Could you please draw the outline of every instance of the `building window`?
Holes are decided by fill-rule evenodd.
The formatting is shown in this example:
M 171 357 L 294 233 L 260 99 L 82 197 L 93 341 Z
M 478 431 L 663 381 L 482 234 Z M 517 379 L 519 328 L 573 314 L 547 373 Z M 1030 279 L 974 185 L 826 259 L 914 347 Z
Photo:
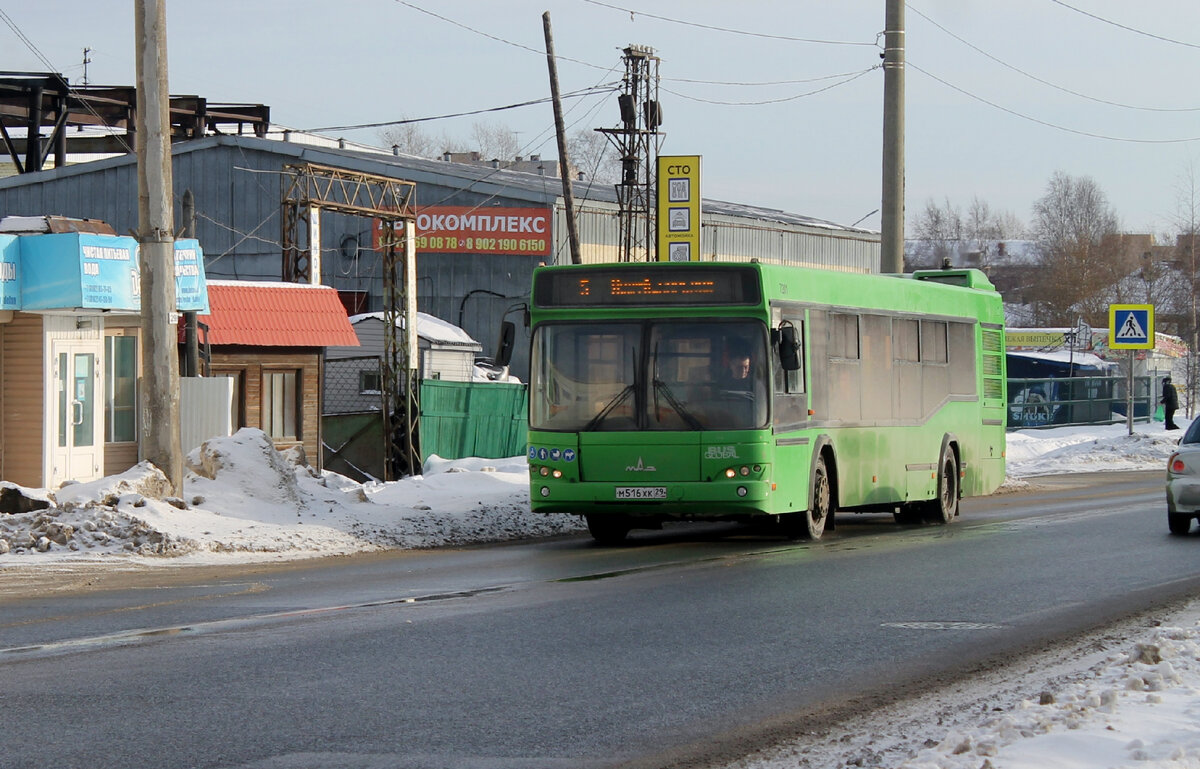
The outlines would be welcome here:
M 105 441 L 109 443 L 137 441 L 136 417 L 137 391 L 137 360 L 138 340 L 136 336 L 122 336 L 110 335 L 105 337 Z
M 359 371 L 359 393 L 365 395 L 379 395 L 382 391 L 381 375 L 377 368 L 372 370 L 363 370 Z
M 263 429 L 273 440 L 296 440 L 300 439 L 299 420 L 299 394 L 300 374 L 298 370 L 263 371 L 262 412 Z

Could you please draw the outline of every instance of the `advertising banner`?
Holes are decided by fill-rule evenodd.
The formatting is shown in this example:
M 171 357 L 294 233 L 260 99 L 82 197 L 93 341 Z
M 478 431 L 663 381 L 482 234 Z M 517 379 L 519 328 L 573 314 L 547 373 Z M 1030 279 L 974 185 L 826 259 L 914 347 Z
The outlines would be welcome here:
M 657 261 L 698 261 L 701 253 L 700 156 L 661 156 L 657 157 Z
M 416 230 L 416 248 L 418 252 L 441 253 L 509 254 L 539 256 L 549 256 L 552 246 L 552 211 L 548 208 L 477 206 L 431 206 L 417 209 Z M 376 219 L 374 230 L 374 246 L 378 251 L 383 224 Z
M 140 312 L 141 289 L 137 242 L 133 237 L 71 232 L 65 233 L 19 236 L 19 267 L 15 271 L 20 277 L 19 306 L 4 305 L 0 308 L 30 310 L 90 309 L 129 312 Z M 178 310 L 209 312 L 207 288 L 203 264 L 203 254 L 196 239 L 175 242 L 176 306 Z M 0 262 L 0 279 L 7 269 Z
M 0 310 L 15 310 L 20 309 L 21 296 L 20 267 L 20 248 L 17 236 L 0 234 Z
M 204 315 L 210 312 L 202 252 L 197 239 L 184 239 L 175 241 L 176 306 L 179 311 L 194 311 Z
M 21 236 L 22 290 L 22 310 L 75 309 L 136 310 L 140 306 L 134 301 L 140 290 L 136 240 L 131 237 L 76 233 Z

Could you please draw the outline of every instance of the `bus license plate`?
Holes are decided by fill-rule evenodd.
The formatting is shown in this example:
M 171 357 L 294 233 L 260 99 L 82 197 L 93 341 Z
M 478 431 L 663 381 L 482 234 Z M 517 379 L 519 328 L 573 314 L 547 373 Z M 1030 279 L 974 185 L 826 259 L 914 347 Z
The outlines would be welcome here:
M 666 487 L 616 487 L 615 492 L 616 499 L 667 499 L 667 491 Z

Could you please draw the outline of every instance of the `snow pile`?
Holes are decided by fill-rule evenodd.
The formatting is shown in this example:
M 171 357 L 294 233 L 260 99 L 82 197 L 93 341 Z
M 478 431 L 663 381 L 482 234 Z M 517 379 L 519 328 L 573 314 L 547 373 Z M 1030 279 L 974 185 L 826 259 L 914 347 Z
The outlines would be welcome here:
M 1071 648 L 1024 659 L 1010 668 L 985 673 L 937 691 L 841 722 L 825 732 L 772 748 L 726 765 L 725 769 L 774 769 L 868 767 L 880 769 L 1193 769 L 1200 765 L 1200 607 L 1199 602 L 1173 618 L 1177 623 L 1152 627 L 1139 626 L 1105 630 L 1101 635 L 1082 638 Z
M 1008 475 L 1020 478 L 1060 473 L 1162 469 L 1165 473 L 1166 461 L 1185 430 L 1167 432 L 1156 422 L 1153 427 L 1139 425 L 1131 436 L 1126 425 L 1085 426 L 1019 431 L 1008 434 L 1006 452 Z
M 29 562 L 12 556 L 36 555 L 42 559 L 129 556 L 175 556 L 191 562 L 345 554 L 387 548 L 415 548 L 553 535 L 582 529 L 581 520 L 573 516 L 536 516 L 528 511 L 528 473 L 525 459 L 448 461 L 432 457 L 423 475 L 388 484 L 360 484 L 334 473 L 316 473 L 298 453 L 279 454 L 263 431 L 246 428 L 227 438 L 212 439 L 188 455 L 183 498 L 167 497 L 167 482 L 160 470 L 145 462 L 124 473 L 88 483 L 69 484 L 55 492 L 0 484 L 13 500 L 7 507 L 21 511 L 0 516 L 0 568 Z
M 1035 699 L 1023 699 L 1015 708 L 989 716 L 976 725 L 952 727 L 941 741 L 900 765 L 901 769 L 978 769 L 984 765 L 1009 769 L 1042 769 L 1047 766 L 1066 767 L 1191 767 L 1200 766 L 1200 693 L 1195 686 L 1200 679 L 1200 624 L 1189 627 L 1164 627 L 1127 649 L 1109 655 L 1078 680 L 1053 693 L 1043 692 Z

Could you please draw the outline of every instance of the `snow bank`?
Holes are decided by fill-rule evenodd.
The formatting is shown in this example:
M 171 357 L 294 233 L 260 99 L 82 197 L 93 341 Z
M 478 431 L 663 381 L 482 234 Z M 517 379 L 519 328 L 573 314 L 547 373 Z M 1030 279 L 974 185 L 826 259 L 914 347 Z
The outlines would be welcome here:
M 27 565 L 33 555 L 37 560 L 103 558 L 123 556 L 170 556 L 189 562 L 252 560 L 265 557 L 303 557 L 351 553 L 390 548 L 416 548 L 554 535 L 583 529 L 578 517 L 534 515 L 528 511 L 528 474 L 524 457 L 500 460 L 471 459 L 451 461 L 432 456 L 422 475 L 396 482 L 360 484 L 334 473 L 318 473 L 297 453 L 280 454 L 261 430 L 244 428 L 231 437 L 209 440 L 187 456 L 183 497 L 169 498 L 166 476 L 146 462 L 122 474 L 87 483 L 69 484 L 55 492 L 0 483 L 22 511 L 0 516 L 0 567 Z

